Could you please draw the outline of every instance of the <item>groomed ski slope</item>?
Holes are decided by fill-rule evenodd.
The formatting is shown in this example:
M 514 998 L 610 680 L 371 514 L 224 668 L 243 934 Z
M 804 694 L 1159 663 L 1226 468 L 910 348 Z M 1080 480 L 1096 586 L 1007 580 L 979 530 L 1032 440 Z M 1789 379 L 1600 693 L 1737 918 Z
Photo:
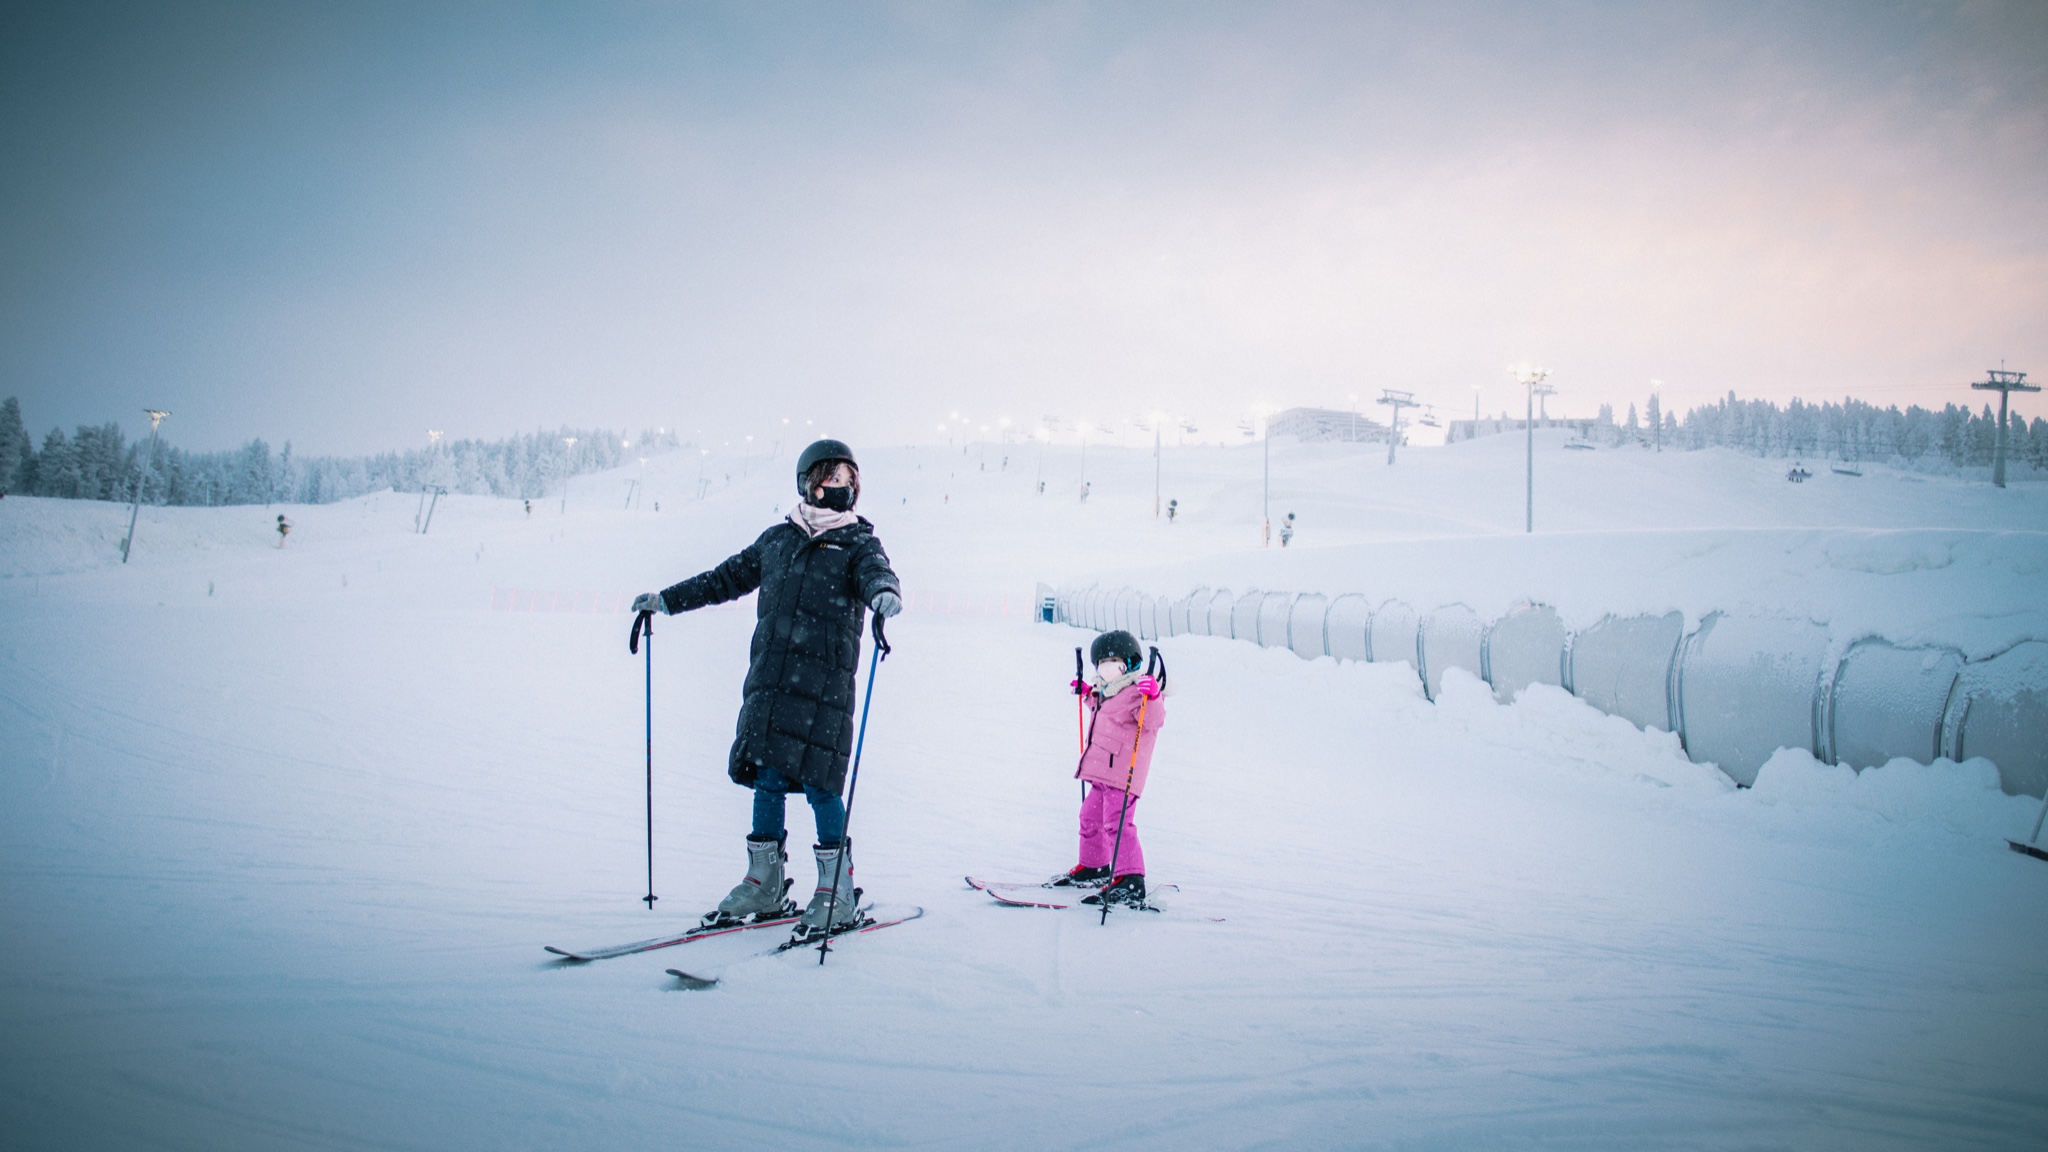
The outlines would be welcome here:
M 680 992 L 664 967 L 718 968 L 756 943 L 715 941 L 581 966 L 556 965 L 540 949 L 633 941 L 693 918 L 740 875 L 749 796 L 723 777 L 752 604 L 659 621 L 655 639 L 656 911 L 643 895 L 642 665 L 626 653 L 627 615 L 491 610 L 495 590 L 650 590 L 716 562 L 789 507 L 788 461 L 754 461 L 698 503 L 694 458 L 647 464 L 648 510 L 622 510 L 627 475 L 578 478 L 566 503 L 444 499 L 428 536 L 413 535 L 414 495 L 294 509 L 291 546 L 273 549 L 271 508 L 145 510 L 133 565 L 117 563 L 125 507 L 6 498 L 0 523 L 0 1143 L 24 1149 L 1097 1148 L 2037 1148 L 2048 1125 L 2048 865 L 2008 852 L 2036 804 L 1998 793 L 1991 765 L 1894 765 L 1857 776 L 1785 752 L 1744 792 L 1676 746 L 1542 687 L 1505 706 L 1456 670 L 1431 705 L 1405 665 L 1340 665 L 1205 637 L 1162 642 L 1176 685 L 1141 821 L 1155 878 L 1181 886 L 1165 917 L 998 908 L 960 876 L 1037 877 L 1072 862 L 1074 711 L 1064 688 L 1082 632 L 1002 617 L 914 610 L 892 625 L 853 817 L 860 881 L 875 899 L 926 906 L 926 918 L 843 946 L 734 966 L 716 991 Z M 1256 558 L 1258 448 L 1168 450 L 1167 487 L 1188 514 L 1170 529 L 1152 522 L 1150 454 L 1089 449 L 1090 503 L 1075 500 L 1076 452 L 1054 450 L 1039 498 L 1033 449 L 909 449 L 865 451 L 867 512 L 919 604 L 1021 607 L 1034 581 L 1287 563 L 1377 590 L 1519 542 L 1521 447 L 1502 439 L 1402 455 L 1274 444 L 1274 489 L 1306 526 L 1285 559 Z M 1850 537 L 1911 557 L 1936 533 L 1983 562 L 1862 565 L 1914 583 L 1911 596 L 1856 593 L 1860 611 L 1942 595 L 1989 633 L 2032 631 L 2048 492 L 1883 473 L 1783 484 L 1784 463 L 1715 453 L 1568 452 L 1541 446 L 1539 527 L 1600 535 L 1599 585 L 1622 609 L 1790 589 L 1829 602 L 1828 548 L 1778 549 L 1780 572 L 1722 571 L 1688 550 L 1682 589 L 1646 589 L 1672 528 L 1755 557 L 1756 529 Z M 1534 568 L 1501 563 L 1458 597 L 1514 599 Z M 792 844 L 808 843 L 809 812 L 791 804 Z

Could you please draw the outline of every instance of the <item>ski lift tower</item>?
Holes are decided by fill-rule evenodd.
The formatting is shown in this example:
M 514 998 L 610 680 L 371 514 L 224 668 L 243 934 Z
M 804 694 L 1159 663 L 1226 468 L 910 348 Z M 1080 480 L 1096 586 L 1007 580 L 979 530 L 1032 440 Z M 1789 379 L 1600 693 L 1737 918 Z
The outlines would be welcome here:
M 1382 397 L 1377 400 L 1378 404 L 1391 406 L 1393 410 L 1390 422 L 1388 465 L 1395 463 L 1396 448 L 1400 440 L 1400 410 L 1404 407 L 1416 407 L 1412 392 L 1384 389 Z
M 1535 405 L 1538 391 L 1549 374 L 1549 370 L 1525 365 L 1508 369 L 1517 381 L 1524 384 L 1527 391 L 1525 415 L 1525 425 L 1527 449 L 1525 514 L 1525 533 L 1533 533 L 1533 433 L 1536 410 Z M 1543 388 L 1543 395 L 1553 394 L 1554 390 Z
M 2009 396 L 2011 392 L 2040 392 L 2040 386 L 2024 384 L 2026 372 L 2001 370 L 1988 370 L 1986 381 L 1971 383 L 1974 390 L 1998 390 L 2001 395 L 1993 467 L 1993 482 L 1996 487 L 2006 487 L 2005 459 L 2007 439 Z
M 122 563 L 127 564 L 131 552 L 142 493 L 143 479 L 154 460 L 154 450 L 158 435 L 158 428 L 162 420 L 171 414 L 168 410 L 144 410 L 151 420 L 152 430 L 149 450 L 137 475 L 134 502 L 131 512 L 131 521 L 128 532 L 122 544 Z

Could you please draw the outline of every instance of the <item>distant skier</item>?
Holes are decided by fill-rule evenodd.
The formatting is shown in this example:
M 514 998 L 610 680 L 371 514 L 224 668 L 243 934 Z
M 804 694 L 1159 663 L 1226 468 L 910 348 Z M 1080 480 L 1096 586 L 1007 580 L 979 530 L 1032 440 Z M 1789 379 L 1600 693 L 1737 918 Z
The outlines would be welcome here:
M 1166 510 L 1167 518 L 1170 525 L 1175 521 L 1177 514 L 1177 499 L 1169 499 Z
M 1137 640 L 1127 631 L 1118 630 L 1098 635 L 1089 652 L 1096 675 L 1072 685 L 1094 714 L 1075 776 L 1089 783 L 1079 814 L 1079 864 L 1051 881 L 1058 886 L 1107 886 L 1101 894 L 1087 898 L 1083 903 L 1145 903 L 1145 865 L 1134 813 L 1145 785 L 1159 728 L 1165 723 L 1164 685 L 1144 672 L 1144 657 Z
M 532 512 L 532 503 L 530 499 L 524 499 L 524 507 L 526 519 L 530 520 Z
M 746 548 L 713 569 L 633 601 L 633 610 L 677 613 L 738 598 L 758 589 L 757 619 L 728 774 L 737 783 L 753 789 L 753 831 L 747 836 L 748 874 L 704 920 L 707 925 L 779 918 L 795 912 L 783 877 L 786 793 L 802 791 L 812 807 L 818 833 L 814 853 L 820 879 L 796 931 L 803 937 L 822 936 L 859 920 L 852 861 L 844 838 L 846 811 L 841 797 L 855 734 L 856 680 L 866 610 L 885 618 L 901 612 L 900 585 L 871 523 L 852 512 L 859 495 L 859 470 L 851 449 L 837 440 L 820 440 L 804 450 L 795 469 L 802 502 Z
M 1279 535 L 1283 548 L 1287 547 L 1294 536 L 1296 527 L 1294 513 L 1288 512 L 1280 528 Z
M 276 530 L 279 536 L 278 548 L 283 548 L 292 526 L 284 514 L 279 514 L 276 519 Z
M 1087 503 L 1092 490 L 1092 482 L 1084 482 L 1080 494 L 1080 502 Z

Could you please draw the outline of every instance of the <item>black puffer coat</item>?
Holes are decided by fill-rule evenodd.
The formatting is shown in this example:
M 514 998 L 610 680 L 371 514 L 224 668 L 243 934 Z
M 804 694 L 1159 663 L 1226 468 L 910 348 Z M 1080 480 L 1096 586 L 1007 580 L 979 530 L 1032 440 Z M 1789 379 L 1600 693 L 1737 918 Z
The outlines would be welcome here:
M 762 766 L 776 769 L 791 792 L 808 785 L 841 792 L 853 742 L 857 676 L 866 607 L 883 590 L 900 593 L 900 586 L 870 522 L 860 519 L 812 538 L 786 519 L 765 531 L 753 544 L 711 570 L 664 589 L 661 595 L 670 613 L 733 600 L 758 589 L 757 616 L 740 715 L 727 769 L 735 782 L 752 787 Z

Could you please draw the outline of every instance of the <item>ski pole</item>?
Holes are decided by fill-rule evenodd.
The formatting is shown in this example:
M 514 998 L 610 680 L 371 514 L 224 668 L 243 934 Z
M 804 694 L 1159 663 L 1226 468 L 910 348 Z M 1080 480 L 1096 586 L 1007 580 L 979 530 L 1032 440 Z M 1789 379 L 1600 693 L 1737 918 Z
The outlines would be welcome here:
M 878 614 L 874 618 L 875 646 L 864 696 L 855 750 L 848 779 L 845 823 L 842 827 L 839 856 L 836 860 L 823 937 L 819 941 L 820 965 L 824 965 L 836 916 L 836 902 L 840 879 L 850 852 L 850 823 L 864 741 L 866 723 L 871 706 L 876 670 L 892 649 L 884 636 L 883 617 Z
M 1114 841 L 1110 869 L 1109 884 L 1102 890 L 1102 908 L 1099 924 L 1105 925 L 1110 905 L 1109 891 L 1117 882 L 1116 870 L 1130 802 L 1130 789 L 1134 780 L 1135 768 L 1142 742 L 1144 714 L 1150 697 L 1141 697 L 1132 753 L 1128 761 L 1126 783 L 1123 790 L 1117 834 Z M 1156 664 L 1163 678 L 1165 671 L 1164 662 L 1156 647 L 1151 647 L 1146 673 Z
M 629 640 L 629 652 L 637 654 L 643 635 L 646 642 L 645 672 L 646 692 L 645 696 L 646 764 L 647 892 L 643 899 L 651 911 L 657 898 L 652 889 L 653 847 L 652 824 L 652 756 L 651 711 L 652 697 L 651 674 L 652 634 L 652 612 L 644 611 L 637 615 Z
M 1076 671 L 1074 690 L 1077 704 L 1077 734 L 1079 738 L 1080 753 L 1085 757 L 1087 746 L 1087 740 L 1085 716 L 1085 672 L 1082 647 L 1075 647 Z M 1081 785 L 1083 803 L 1085 803 L 1087 794 L 1087 785 L 1084 780 Z

